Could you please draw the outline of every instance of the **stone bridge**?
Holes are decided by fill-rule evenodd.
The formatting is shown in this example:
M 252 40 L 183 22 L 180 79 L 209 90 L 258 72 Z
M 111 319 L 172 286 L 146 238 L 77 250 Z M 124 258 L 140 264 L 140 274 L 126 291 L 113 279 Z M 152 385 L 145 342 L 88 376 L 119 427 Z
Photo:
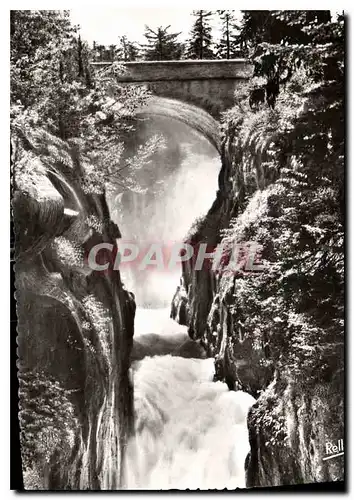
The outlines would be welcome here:
M 116 78 L 123 84 L 145 84 L 155 96 L 141 112 L 142 115 L 152 115 L 169 116 L 189 124 L 193 128 L 197 130 L 210 140 L 218 149 L 219 145 L 219 122 L 221 113 L 233 105 L 235 92 L 251 77 L 253 67 L 243 59 L 235 59 L 233 60 L 205 60 L 151 61 L 131 62 L 125 63 L 125 71 Z M 110 62 L 97 62 L 91 64 L 96 68 L 105 67 L 111 64 Z

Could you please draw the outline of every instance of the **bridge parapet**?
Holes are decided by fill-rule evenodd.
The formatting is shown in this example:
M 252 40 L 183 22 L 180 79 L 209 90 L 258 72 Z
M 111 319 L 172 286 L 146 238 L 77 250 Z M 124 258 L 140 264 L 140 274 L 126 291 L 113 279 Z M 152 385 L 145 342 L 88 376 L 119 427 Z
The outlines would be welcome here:
M 155 96 L 185 102 L 207 111 L 213 118 L 219 121 L 221 117 L 221 113 L 234 105 L 235 91 L 247 82 L 252 75 L 252 66 L 244 59 L 233 59 L 231 60 L 189 60 L 167 61 L 141 61 L 124 63 L 125 71 L 117 75 L 117 80 L 124 85 L 135 84 L 146 84 L 150 90 Z M 97 62 L 92 64 L 95 69 L 109 66 L 112 62 Z
M 234 59 L 230 60 L 186 60 L 164 61 L 141 61 L 124 63 L 126 72 L 118 77 L 119 81 L 124 82 L 152 82 L 177 80 L 181 81 L 188 80 L 209 80 L 213 79 L 242 80 L 249 79 L 252 74 L 252 66 L 244 59 Z M 91 65 L 98 68 L 108 66 L 112 64 L 111 62 L 95 62 Z

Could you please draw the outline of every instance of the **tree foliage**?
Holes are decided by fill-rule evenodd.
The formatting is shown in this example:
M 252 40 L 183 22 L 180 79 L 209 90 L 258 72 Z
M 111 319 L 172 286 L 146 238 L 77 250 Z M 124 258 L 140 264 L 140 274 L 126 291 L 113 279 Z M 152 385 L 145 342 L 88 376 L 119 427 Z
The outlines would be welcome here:
M 326 12 L 318 15 L 313 12 L 288 12 L 252 13 L 246 16 L 243 25 L 243 33 L 249 33 L 248 46 L 254 63 L 256 85 L 263 81 L 265 85 L 274 78 L 286 77 L 287 85 L 279 85 L 275 93 L 276 105 L 274 110 L 262 105 L 256 109 L 250 109 L 247 89 L 240 95 L 236 106 L 226 114 L 226 121 L 235 138 L 243 167 L 239 175 L 244 181 L 242 208 L 244 212 L 234 219 L 224 235 L 226 246 L 239 241 L 256 241 L 263 246 L 262 258 L 266 265 L 266 270 L 255 277 L 243 275 L 235 283 L 235 307 L 246 335 L 253 337 L 258 333 L 273 365 L 294 375 L 320 381 L 331 380 L 343 372 L 344 312 L 344 32 L 344 19 L 340 17 L 332 22 Z M 271 19 L 267 27 L 265 23 L 268 15 Z M 266 31 L 269 40 L 264 41 Z
M 331 62 L 331 50 L 336 51 L 341 36 L 331 22 L 329 11 L 245 11 L 239 37 L 240 44 L 254 66 L 254 76 L 263 77 L 267 80 L 263 86 L 266 92 L 268 106 L 274 107 L 275 103 L 280 91 L 280 87 L 288 82 L 293 72 L 302 67 L 306 66 L 310 76 L 319 81 L 323 78 L 327 80 L 341 78 L 341 69 L 337 67 L 335 61 Z M 329 57 L 324 61 L 321 52 L 326 52 Z M 318 65 L 325 62 L 323 69 Z
M 140 57 L 140 50 L 138 44 L 134 42 L 129 40 L 126 35 L 119 37 L 118 44 L 111 44 L 107 46 L 93 42 L 93 47 L 91 52 L 92 60 L 96 62 L 108 62 L 119 61 L 126 62 L 138 60 Z
M 238 28 L 235 21 L 234 15 L 234 11 L 230 10 L 217 10 L 221 23 L 221 36 L 219 41 L 216 47 L 216 52 L 218 57 L 222 59 L 230 59 L 234 58 L 241 57 L 242 53 L 240 47 L 240 43 L 238 33 Z
M 179 33 L 169 33 L 168 31 L 171 27 L 170 25 L 165 27 L 159 26 L 155 31 L 151 28 L 145 25 L 145 31 L 144 35 L 147 40 L 147 44 L 143 45 L 144 55 L 144 59 L 154 61 L 159 60 L 176 60 L 180 59 L 183 51 L 183 45 L 178 40 Z
M 43 485 L 43 471 L 37 469 L 40 464 L 49 463 L 54 453 L 59 453 L 63 457 L 68 457 L 72 450 L 79 421 L 75 414 L 74 407 L 70 400 L 70 392 L 63 389 L 58 382 L 43 373 L 25 372 L 19 378 L 19 395 L 20 399 L 19 418 L 21 429 L 20 439 L 21 443 L 22 458 L 26 487 L 30 489 L 41 489 Z
M 213 50 L 212 28 L 210 24 L 210 19 L 212 15 L 211 11 L 198 10 L 192 12 L 195 19 L 187 44 L 186 57 L 189 59 L 214 59 L 215 57 Z
M 119 43 L 117 51 L 118 60 L 125 61 L 123 62 L 136 61 L 140 56 L 140 50 L 137 43 L 134 42 L 127 39 L 126 35 L 119 37 Z
M 89 52 L 87 45 L 83 43 L 76 33 L 76 29 L 70 25 L 68 11 L 11 11 L 11 97 L 12 103 L 19 105 L 25 110 L 31 110 L 37 114 L 39 125 L 45 124 L 48 130 L 64 139 L 71 137 L 79 124 L 81 111 L 77 105 L 79 99 L 90 91 L 92 84 L 90 69 L 88 64 Z
M 142 146 L 141 157 L 135 156 L 128 161 L 123 155 L 125 138 L 131 134 L 136 110 L 146 103 L 150 94 L 144 86 L 120 86 L 117 82 L 116 75 L 124 70 L 118 61 L 107 67 L 91 72 L 89 62 L 91 53 L 87 45 L 70 24 L 67 11 L 12 11 L 11 67 L 12 77 L 12 104 L 11 108 L 12 130 L 24 137 L 29 137 L 28 130 L 43 130 L 41 136 L 44 141 L 42 145 L 32 144 L 36 155 L 43 158 L 55 137 L 69 143 L 69 149 L 75 150 L 84 173 L 82 178 L 85 188 L 98 192 L 104 192 L 107 187 L 111 189 L 140 189 L 134 174 L 135 169 L 142 168 L 142 158 L 146 158 L 161 145 L 157 139 Z M 48 137 L 53 136 L 53 140 L 44 139 L 44 130 Z M 61 155 L 64 148 L 62 143 L 57 154 Z M 56 29 L 51 29 L 55 23 Z

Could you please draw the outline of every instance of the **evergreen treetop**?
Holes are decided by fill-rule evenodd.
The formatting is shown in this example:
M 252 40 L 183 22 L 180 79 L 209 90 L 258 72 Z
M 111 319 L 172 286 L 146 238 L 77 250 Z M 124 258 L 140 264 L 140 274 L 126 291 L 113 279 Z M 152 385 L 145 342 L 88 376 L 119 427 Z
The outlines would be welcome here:
M 230 10 L 218 10 L 217 12 L 221 21 L 222 28 L 221 37 L 216 47 L 217 56 L 222 59 L 229 59 L 234 58 L 241 57 L 241 51 L 239 39 L 238 34 L 238 28 L 236 25 L 234 14 L 234 11 Z
M 213 49 L 213 45 L 212 28 L 210 24 L 210 19 L 213 14 L 211 11 L 198 10 L 194 11 L 192 15 L 196 18 L 190 33 L 190 37 L 187 43 L 187 48 L 186 55 L 188 59 L 214 59 L 215 55 Z
M 158 61 L 180 59 L 183 51 L 183 45 L 178 40 L 179 33 L 169 33 L 168 31 L 171 27 L 170 25 L 165 27 L 159 26 L 155 31 L 148 26 L 145 26 L 145 31 L 144 35 L 147 40 L 147 44 L 143 45 L 142 46 L 144 54 L 144 59 L 149 61 L 158 60 Z

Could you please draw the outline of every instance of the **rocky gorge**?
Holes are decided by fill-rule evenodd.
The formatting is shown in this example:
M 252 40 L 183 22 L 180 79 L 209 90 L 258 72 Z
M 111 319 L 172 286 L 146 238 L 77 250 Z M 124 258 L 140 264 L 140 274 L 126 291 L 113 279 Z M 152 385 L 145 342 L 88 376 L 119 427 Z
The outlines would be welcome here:
M 129 375 L 130 362 L 148 356 L 173 354 L 182 357 L 215 359 L 214 380 L 225 383 L 230 391 L 247 393 L 257 400 L 248 414 L 250 452 L 246 468 L 247 486 L 269 486 L 343 480 L 343 456 L 325 461 L 326 444 L 343 438 L 343 343 L 337 328 L 313 326 L 315 313 L 304 304 L 291 288 L 288 277 L 299 279 L 301 269 L 293 269 L 287 253 L 287 268 L 283 269 L 284 251 L 298 254 L 297 244 L 284 219 L 284 213 L 291 213 L 292 196 L 288 178 L 292 176 L 293 192 L 304 174 L 295 155 L 286 155 L 280 168 L 286 175 L 275 173 L 270 164 L 271 148 L 255 151 L 243 143 L 236 124 L 224 124 L 217 196 L 206 216 L 198 218 L 185 241 L 195 247 L 203 243 L 214 249 L 222 242 L 228 256 L 234 243 L 256 241 L 262 245 L 261 259 L 267 264 L 263 271 L 248 273 L 241 264 L 237 272 L 225 272 L 226 264 L 215 272 L 211 268 L 193 269 L 193 260 L 183 262 L 181 282 L 172 301 L 171 318 L 188 327 L 189 341 L 184 334 L 167 340 L 152 333 L 133 342 L 135 305 L 134 297 L 123 285 L 119 272 L 93 272 L 84 262 L 91 245 L 104 242 L 113 243 L 121 236 L 118 226 L 112 221 L 105 196 L 89 192 L 85 187 L 85 172 L 72 146 L 41 131 L 19 131 L 13 146 L 12 160 L 16 168 L 13 204 L 16 234 L 16 293 L 18 316 L 18 342 L 20 394 L 20 419 L 23 430 L 24 463 L 36 465 L 24 469 L 27 488 L 116 489 L 122 484 L 124 451 L 134 427 L 133 389 Z M 45 406 L 32 404 L 44 400 Z M 301 219 L 301 228 L 309 221 Z M 59 408 L 54 421 L 52 414 Z
M 13 205 L 16 239 L 16 292 L 18 323 L 18 363 L 21 439 L 25 489 L 113 489 L 118 487 L 121 481 L 123 449 L 132 427 L 133 409 L 132 390 L 128 376 L 129 361 L 133 340 L 135 304 L 132 294 L 125 290 L 118 272 L 109 274 L 92 272 L 84 258 L 93 245 L 103 242 L 114 242 L 120 235 L 118 227 L 111 221 L 104 195 L 88 194 L 83 187 L 82 177 L 84 173 L 72 146 L 41 131 L 19 131 L 13 140 L 12 161 L 15 169 Z
M 278 122 L 279 130 L 252 136 L 246 129 L 247 118 L 237 120 L 229 115 L 224 125 L 221 157 L 222 161 L 217 196 L 206 216 L 196 221 L 185 240 L 195 248 L 205 242 L 210 249 L 222 244 L 225 255 L 229 257 L 233 244 L 255 241 L 261 245 L 261 259 L 267 266 L 260 272 L 247 272 L 242 261 L 237 272 L 228 272 L 225 266 L 215 271 L 209 267 L 194 270 L 192 260 L 182 263 L 182 278 L 172 301 L 170 316 L 188 327 L 189 337 L 199 341 L 209 356 L 215 357 L 216 379 L 226 382 L 231 390 L 244 390 L 258 399 L 248 414 L 249 435 L 251 451 L 247 465 L 247 485 L 260 487 L 343 480 L 344 456 L 324 461 L 326 443 L 339 440 L 344 433 L 343 366 L 343 338 L 338 327 L 333 330 L 330 320 L 321 323 L 321 330 L 306 326 L 317 315 L 308 304 L 301 304 L 301 293 L 310 295 L 306 284 L 302 292 L 303 272 L 293 254 L 309 248 L 310 235 L 303 230 L 303 234 L 297 232 L 311 220 L 311 216 L 291 204 L 292 192 L 296 192 L 299 179 L 313 193 L 316 188 L 308 176 L 295 151 L 283 150 L 274 163 L 275 150 L 282 133 L 279 115 L 275 118 Z M 275 115 L 265 109 L 259 114 L 261 123 Z M 326 284 L 324 278 L 317 293 L 326 299 Z M 286 290 L 291 278 L 293 284 L 298 285 L 297 291 Z M 288 224 L 286 218 L 290 212 L 295 231 Z M 337 293 L 333 281 L 331 293 Z
M 205 40 L 214 50 L 185 52 L 183 44 L 175 45 L 179 33 L 167 33 L 171 26 L 145 30 L 148 45 L 139 49 L 122 37 L 124 51 L 85 42 L 69 11 L 12 11 L 10 19 L 12 213 L 15 237 L 15 294 L 18 326 L 12 340 L 15 356 L 13 397 L 19 424 L 23 481 L 25 490 L 222 489 L 286 486 L 322 483 L 340 488 L 344 485 L 345 349 L 345 14 L 332 11 L 239 11 L 239 27 L 232 11 L 194 12 L 195 28 L 206 22 Z M 217 15 L 222 31 L 218 49 L 209 34 L 208 17 Z M 194 254 L 188 257 L 180 249 L 182 242 Z M 137 255 L 123 255 L 130 245 Z M 197 41 L 200 29 L 190 32 Z

